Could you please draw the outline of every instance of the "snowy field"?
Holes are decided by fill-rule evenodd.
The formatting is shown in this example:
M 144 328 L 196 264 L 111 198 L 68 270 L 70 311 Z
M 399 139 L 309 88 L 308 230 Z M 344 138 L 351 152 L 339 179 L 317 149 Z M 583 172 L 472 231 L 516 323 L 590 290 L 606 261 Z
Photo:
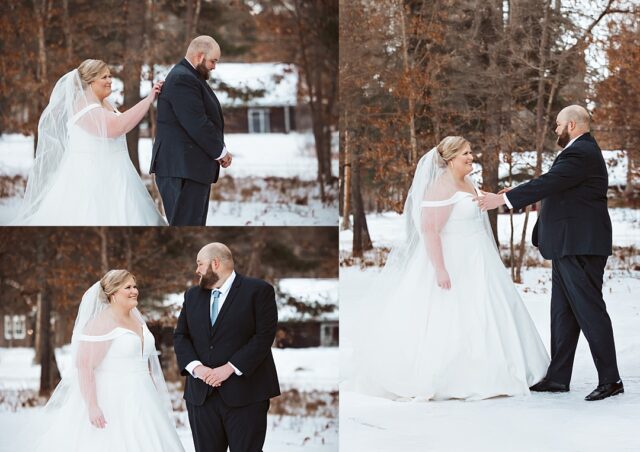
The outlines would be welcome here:
M 626 268 L 617 268 L 619 261 L 610 259 L 604 282 L 604 295 L 613 324 L 620 372 L 625 385 L 625 394 L 602 401 L 590 403 L 582 400 L 597 384 L 597 376 L 586 341 L 581 337 L 576 355 L 570 393 L 563 394 L 534 394 L 524 397 L 498 398 L 481 401 L 396 402 L 348 391 L 353 359 L 352 337 L 358 316 L 366 301 L 359 298 L 362 287 L 378 274 L 379 268 L 342 267 L 340 272 L 341 380 L 340 403 L 340 451 L 492 451 L 551 451 L 640 451 L 640 436 L 637 431 L 640 420 L 640 273 Z M 551 284 L 549 268 L 536 267 L 523 271 L 524 282 L 517 287 L 544 343 L 549 347 L 549 309 Z M 611 209 L 614 226 L 614 246 L 639 246 L 638 212 L 631 209 Z M 401 229 L 398 214 L 368 215 L 368 225 L 375 247 L 389 247 Z M 352 236 L 350 231 L 342 231 L 340 239 L 341 252 L 344 257 L 350 253 Z M 499 226 L 502 236 L 508 232 L 508 215 L 500 215 Z
M 309 349 L 272 349 L 283 392 L 288 390 L 329 392 L 337 390 L 338 374 L 338 348 L 313 348 Z M 268 420 L 268 430 L 265 448 L 265 452 L 289 452 L 300 451 L 315 452 L 336 451 L 338 447 L 338 432 L 337 419 L 319 416 L 297 416 L 270 414 Z M 12 349 L 0 348 L 0 437 L 5 437 L 16 431 L 27 421 L 31 413 L 40 408 L 21 409 L 13 413 L 11 397 L 18 397 L 13 390 L 36 390 L 39 384 L 39 366 L 32 364 L 34 350 L 29 348 L 16 348 Z M 179 434 L 186 451 L 190 452 L 194 451 L 186 411 L 175 413 Z M 69 362 L 69 346 L 56 350 L 56 354 L 62 373 Z M 175 403 L 179 403 L 181 395 L 177 389 L 171 392 Z
M 284 134 L 229 134 L 225 136 L 227 147 L 234 159 L 230 168 L 221 170 L 220 182 L 213 185 L 207 224 L 220 226 L 243 225 L 290 226 L 294 225 L 333 226 L 337 224 L 337 201 L 333 200 L 324 205 L 320 199 L 319 190 L 313 182 L 317 175 L 317 162 L 312 134 L 300 133 Z M 26 178 L 33 162 L 33 138 L 16 134 L 0 135 L 0 176 Z M 148 174 L 152 152 L 152 139 L 142 138 L 139 144 L 139 155 L 141 171 L 148 184 L 152 182 Z M 8 223 L 18 208 L 20 196 L 0 198 L 0 225 Z M 272 190 L 262 182 L 269 178 L 278 178 L 298 181 L 290 189 Z M 304 186 L 304 196 L 300 196 L 295 190 L 302 182 Z M 337 155 L 333 162 L 333 175 L 338 173 Z

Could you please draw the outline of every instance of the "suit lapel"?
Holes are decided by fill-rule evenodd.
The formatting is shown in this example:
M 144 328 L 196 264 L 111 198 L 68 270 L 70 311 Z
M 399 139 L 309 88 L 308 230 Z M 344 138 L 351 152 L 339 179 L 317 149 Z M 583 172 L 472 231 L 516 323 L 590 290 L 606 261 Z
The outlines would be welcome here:
M 230 290 L 218 315 L 211 331 L 212 336 L 219 327 L 225 316 L 228 311 L 230 310 L 231 306 L 235 299 L 242 281 L 242 276 L 236 273 L 236 276 Z
M 196 305 L 197 320 L 202 319 L 199 323 L 206 332 L 210 333 L 211 329 L 210 314 L 210 304 L 211 290 L 207 289 L 201 289 L 198 293 L 198 297 Z

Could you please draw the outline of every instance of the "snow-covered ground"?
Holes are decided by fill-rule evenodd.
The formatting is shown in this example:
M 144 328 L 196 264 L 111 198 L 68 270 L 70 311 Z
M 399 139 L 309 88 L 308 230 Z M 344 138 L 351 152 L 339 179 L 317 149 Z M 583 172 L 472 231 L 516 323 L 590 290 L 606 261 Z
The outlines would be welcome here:
M 338 348 L 312 348 L 308 349 L 272 349 L 283 392 L 290 390 L 328 392 L 337 391 L 338 373 Z M 296 416 L 269 414 L 268 432 L 264 451 L 283 452 L 306 451 L 310 452 L 323 451 L 336 451 L 338 447 L 338 428 L 336 419 L 318 416 Z M 0 348 L 0 406 L 0 437 L 8 436 L 26 422 L 30 414 L 39 408 L 21 409 L 13 413 L 11 397 L 17 398 L 17 390 L 36 390 L 39 383 L 39 366 L 33 364 L 34 349 L 26 348 Z M 189 452 L 194 450 L 187 418 L 185 411 L 175 413 L 179 434 L 185 448 Z M 69 346 L 57 350 L 56 354 L 62 373 L 69 364 Z M 173 395 L 174 399 L 180 399 L 180 394 L 175 390 Z
M 445 401 L 420 403 L 392 401 L 360 394 L 340 388 L 340 450 L 393 451 L 581 451 L 640 451 L 640 436 L 636 433 L 640 420 L 640 284 L 639 271 L 611 268 L 605 272 L 604 295 L 613 324 L 620 372 L 625 385 L 625 394 L 590 404 L 582 399 L 597 385 L 597 376 L 586 341 L 581 337 L 576 356 L 570 392 L 565 394 L 535 394 L 525 397 L 499 398 L 475 402 Z M 347 382 L 353 371 L 353 330 L 358 321 L 358 313 L 367 303 L 360 298 L 361 290 L 380 272 L 378 267 L 362 269 L 357 266 L 340 268 L 341 383 Z M 524 282 L 517 287 L 545 344 L 549 345 L 550 268 L 534 267 L 523 271 Z M 614 245 L 626 246 L 639 244 L 638 212 L 631 209 L 610 209 L 614 226 Z M 398 214 L 368 215 L 368 225 L 375 247 L 389 247 L 401 231 Z M 341 252 L 344 256 L 351 250 L 351 231 L 342 231 L 340 237 Z M 500 215 L 499 225 L 501 235 L 508 227 L 508 216 Z
M 337 206 L 334 201 L 323 204 L 319 198 L 319 189 L 308 191 L 303 196 L 294 192 L 293 188 L 282 193 L 275 190 L 266 191 L 260 196 L 246 197 L 239 193 L 250 181 L 256 187 L 250 187 L 249 193 L 266 189 L 260 181 L 267 178 L 294 179 L 309 183 L 317 178 L 317 165 L 313 136 L 305 133 L 284 134 L 229 134 L 225 136 L 227 147 L 233 158 L 232 166 L 221 170 L 221 180 L 212 186 L 212 197 L 222 199 L 210 201 L 207 225 L 225 226 L 238 225 L 292 226 L 296 225 L 333 226 L 337 224 Z M 26 178 L 33 162 L 33 138 L 15 134 L 0 135 L 0 176 L 19 176 Z M 144 178 L 151 184 L 148 174 L 152 152 L 152 139 L 142 138 L 139 144 L 140 167 Z M 0 225 L 8 223 L 15 214 L 19 204 L 19 197 L 0 198 Z M 333 173 L 338 174 L 337 156 L 333 161 Z M 225 178 L 236 182 L 224 184 Z M 295 202 L 303 198 L 304 202 Z M 224 193 L 216 192 L 223 189 Z

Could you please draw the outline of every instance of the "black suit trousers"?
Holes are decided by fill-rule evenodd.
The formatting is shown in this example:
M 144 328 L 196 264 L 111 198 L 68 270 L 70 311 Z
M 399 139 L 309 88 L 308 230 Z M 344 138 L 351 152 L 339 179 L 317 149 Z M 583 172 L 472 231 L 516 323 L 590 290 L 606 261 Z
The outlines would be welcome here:
M 171 226 L 205 226 L 207 216 L 211 186 L 208 184 L 204 184 L 188 179 L 174 177 L 160 176 L 156 175 L 156 183 L 162 199 L 168 221 Z
M 547 374 L 549 380 L 568 385 L 571 378 L 573 363 L 580 332 L 582 331 L 588 343 L 598 374 L 600 384 L 617 382 L 620 378 L 618 371 L 612 326 L 602 294 L 603 275 L 607 259 L 606 256 L 587 255 L 579 256 L 566 256 L 552 260 L 551 333 L 551 361 Z
M 267 400 L 239 407 L 229 407 L 220 396 L 217 389 L 209 388 L 209 394 L 203 405 L 199 406 L 186 402 L 189 419 L 192 430 L 196 452 L 227 452 L 227 447 L 233 452 L 261 452 L 265 441 L 267 426 L 267 413 L 271 402 Z

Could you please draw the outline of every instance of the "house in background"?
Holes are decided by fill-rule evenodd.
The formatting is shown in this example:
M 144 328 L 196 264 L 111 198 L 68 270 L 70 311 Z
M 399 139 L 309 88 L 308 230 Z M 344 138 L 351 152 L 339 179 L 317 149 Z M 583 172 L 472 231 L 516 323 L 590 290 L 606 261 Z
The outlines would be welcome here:
M 299 75 L 295 65 L 279 63 L 221 63 L 212 74 L 209 81 L 222 106 L 225 119 L 225 133 L 287 133 L 300 130 L 299 126 L 309 122 L 302 117 L 306 109 L 298 108 Z
M 276 289 L 276 297 L 278 304 L 278 326 L 274 346 L 280 348 L 333 347 L 339 346 L 338 279 L 287 278 L 278 281 Z

